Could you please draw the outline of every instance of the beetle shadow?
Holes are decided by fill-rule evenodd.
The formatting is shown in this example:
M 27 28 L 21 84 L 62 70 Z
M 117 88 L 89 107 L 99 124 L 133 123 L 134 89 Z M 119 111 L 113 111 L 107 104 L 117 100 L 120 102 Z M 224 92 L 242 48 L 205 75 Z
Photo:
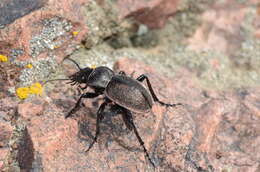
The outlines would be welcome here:
M 139 146 L 135 146 L 131 145 L 131 142 L 129 137 L 128 139 L 129 133 L 133 132 L 126 128 L 125 124 L 122 118 L 121 114 L 114 112 L 117 110 L 112 107 L 113 106 L 108 106 L 103 113 L 104 113 L 104 118 L 100 124 L 100 134 L 99 134 L 97 143 L 100 147 L 108 149 L 109 146 L 111 142 L 115 141 L 116 142 L 122 147 L 130 151 L 142 151 L 142 150 Z M 78 131 L 78 137 L 85 145 L 86 143 L 86 149 L 92 141 L 93 141 L 96 129 L 96 113 L 98 109 L 100 104 L 100 100 L 94 100 L 92 103 L 92 107 L 81 107 L 81 112 L 83 109 L 84 113 L 78 113 L 80 114 L 73 117 L 77 119 L 78 123 L 79 130 Z

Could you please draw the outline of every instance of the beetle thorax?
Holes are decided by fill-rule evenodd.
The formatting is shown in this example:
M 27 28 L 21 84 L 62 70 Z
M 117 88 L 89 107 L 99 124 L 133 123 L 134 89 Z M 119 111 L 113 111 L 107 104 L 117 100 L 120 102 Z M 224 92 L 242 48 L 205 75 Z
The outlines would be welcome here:
M 90 86 L 97 88 L 106 88 L 106 87 L 114 75 L 114 72 L 110 69 L 109 68 L 104 66 L 100 66 L 100 67 L 95 68 L 90 75 L 89 75 L 87 84 Z

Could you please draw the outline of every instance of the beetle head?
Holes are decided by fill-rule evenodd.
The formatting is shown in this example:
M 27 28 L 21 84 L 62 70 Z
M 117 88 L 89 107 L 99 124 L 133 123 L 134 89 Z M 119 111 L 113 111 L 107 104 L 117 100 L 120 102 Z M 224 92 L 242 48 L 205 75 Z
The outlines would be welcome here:
M 72 84 L 72 85 L 85 83 L 86 84 L 87 84 L 89 75 L 91 74 L 94 69 L 87 67 L 83 69 L 81 69 L 77 72 L 73 74 L 70 77 L 69 75 L 69 79 L 72 81 L 68 82 Z

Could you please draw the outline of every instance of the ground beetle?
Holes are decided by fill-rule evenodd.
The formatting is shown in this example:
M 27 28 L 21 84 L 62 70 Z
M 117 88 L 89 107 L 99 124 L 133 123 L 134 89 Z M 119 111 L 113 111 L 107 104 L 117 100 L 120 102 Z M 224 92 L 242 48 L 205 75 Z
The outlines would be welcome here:
M 174 107 L 178 105 L 182 105 L 181 103 L 173 104 L 168 104 L 163 102 L 158 99 L 153 90 L 150 82 L 147 76 L 143 74 L 139 76 L 136 80 L 130 77 L 126 76 L 125 72 L 121 71 L 117 74 L 114 73 L 114 71 L 104 66 L 93 68 L 85 67 L 87 68 L 82 68 L 72 59 L 66 58 L 74 63 L 78 67 L 79 71 L 69 77 L 69 79 L 55 79 L 58 80 L 70 80 L 70 85 L 81 84 L 85 84 L 85 87 L 79 87 L 83 90 L 90 86 L 95 92 L 89 92 L 81 94 L 81 95 L 77 102 L 70 112 L 64 117 L 67 118 L 77 111 L 79 109 L 82 98 L 94 98 L 100 95 L 105 95 L 104 101 L 100 106 L 97 112 L 96 123 L 96 130 L 94 139 L 86 151 L 87 152 L 91 149 L 95 142 L 96 142 L 100 132 L 100 123 L 104 116 L 104 110 L 107 105 L 113 103 L 114 105 L 115 113 L 121 113 L 126 126 L 129 130 L 133 130 L 149 161 L 153 166 L 155 166 L 150 157 L 138 132 L 134 123 L 133 117 L 131 112 L 142 113 L 146 113 L 150 111 L 153 105 L 153 101 L 167 107 Z M 140 83 L 146 79 L 149 91 Z M 46 82 L 54 81 L 55 80 L 50 80 Z

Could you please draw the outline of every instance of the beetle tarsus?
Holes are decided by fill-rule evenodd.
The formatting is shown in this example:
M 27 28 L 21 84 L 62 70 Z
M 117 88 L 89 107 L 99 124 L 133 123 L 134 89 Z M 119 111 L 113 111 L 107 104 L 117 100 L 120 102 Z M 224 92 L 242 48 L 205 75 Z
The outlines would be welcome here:
M 180 105 L 184 105 L 180 103 L 175 104 L 171 104 L 165 103 L 159 100 L 154 92 L 150 82 L 147 76 L 143 74 L 139 76 L 136 80 L 141 81 L 139 82 L 143 82 L 145 79 L 148 86 L 148 88 L 151 94 L 154 101 L 159 103 L 164 106 L 169 107 L 175 107 Z

